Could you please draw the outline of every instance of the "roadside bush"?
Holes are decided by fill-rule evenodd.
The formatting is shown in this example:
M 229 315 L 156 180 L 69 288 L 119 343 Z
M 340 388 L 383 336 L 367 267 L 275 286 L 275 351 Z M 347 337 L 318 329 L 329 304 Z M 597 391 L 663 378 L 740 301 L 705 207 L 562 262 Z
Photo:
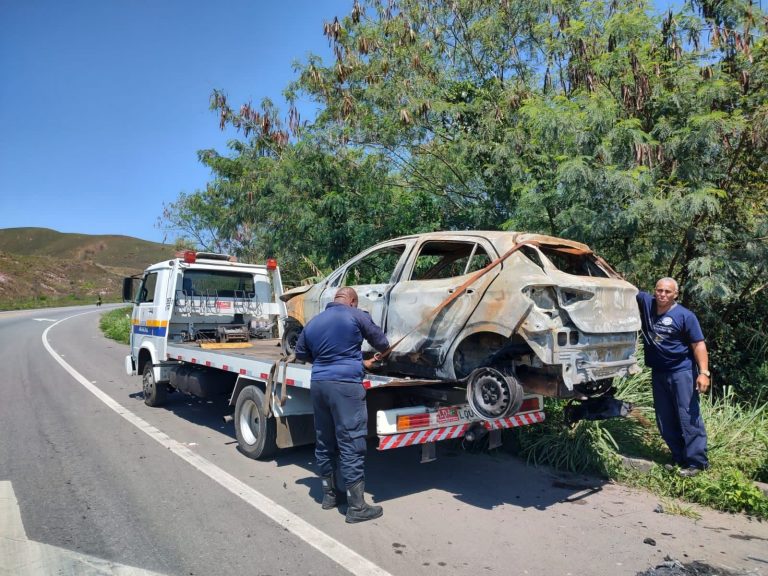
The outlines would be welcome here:
M 765 480 L 768 469 L 768 406 L 758 401 L 751 405 L 740 403 L 733 390 L 726 388 L 721 396 L 713 400 L 709 396 L 701 397 L 701 409 L 708 432 L 711 469 L 693 478 L 682 478 L 674 471 L 667 471 L 661 466 L 654 466 L 647 475 L 622 467 L 622 456 L 642 457 L 661 464 L 671 461 L 669 453 L 656 428 L 651 389 L 649 369 L 640 374 L 617 383 L 617 397 L 634 404 L 630 417 L 594 422 L 584 420 L 569 428 L 565 416 L 567 402 L 547 399 L 545 407 L 547 419 L 543 424 L 515 430 L 515 443 L 519 454 L 529 462 L 580 473 L 592 473 L 649 489 L 661 496 L 678 498 L 730 512 L 742 512 L 762 518 L 768 518 L 768 497 L 754 484 L 754 480 Z
M 106 337 L 117 341 L 121 343 L 128 344 L 131 327 L 131 307 L 122 307 L 108 312 L 102 315 L 100 321 L 100 328 Z
M 768 408 L 765 403 L 758 401 L 751 405 L 739 403 L 731 387 L 725 389 L 723 396 L 712 401 L 705 398 L 702 402 L 702 411 L 708 434 L 709 454 L 713 467 L 738 469 L 749 477 L 757 479 L 761 471 L 764 473 L 768 455 Z

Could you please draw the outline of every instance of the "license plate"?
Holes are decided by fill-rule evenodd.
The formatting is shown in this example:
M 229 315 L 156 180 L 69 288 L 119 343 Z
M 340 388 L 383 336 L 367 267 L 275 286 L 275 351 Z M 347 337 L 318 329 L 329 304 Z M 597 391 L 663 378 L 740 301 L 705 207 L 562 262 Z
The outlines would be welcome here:
M 456 422 L 460 419 L 456 409 L 452 408 L 439 408 L 437 412 L 437 423 L 442 424 Z

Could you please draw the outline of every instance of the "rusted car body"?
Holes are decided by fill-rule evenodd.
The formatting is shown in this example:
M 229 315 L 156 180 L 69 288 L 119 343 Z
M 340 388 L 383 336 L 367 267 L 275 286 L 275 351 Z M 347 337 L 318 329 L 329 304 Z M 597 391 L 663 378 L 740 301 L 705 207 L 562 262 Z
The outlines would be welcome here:
M 287 291 L 282 297 L 287 303 L 288 318 L 284 344 L 289 353 L 302 327 L 325 307 L 341 286 L 352 286 L 358 293 L 359 303 L 385 331 L 394 347 L 383 368 L 389 374 L 400 374 L 413 378 L 461 381 L 480 368 L 489 367 L 519 383 L 524 390 L 556 397 L 585 399 L 605 394 L 614 378 L 638 371 L 635 353 L 640 320 L 635 298 L 638 289 L 622 279 L 610 266 L 582 243 L 537 234 L 491 231 L 431 232 L 398 238 L 378 244 L 348 261 L 319 283 Z

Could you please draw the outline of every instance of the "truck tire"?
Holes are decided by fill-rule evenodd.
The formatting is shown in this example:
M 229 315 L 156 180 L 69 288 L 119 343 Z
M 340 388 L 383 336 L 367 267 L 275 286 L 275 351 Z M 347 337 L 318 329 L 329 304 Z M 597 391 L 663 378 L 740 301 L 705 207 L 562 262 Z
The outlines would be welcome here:
M 145 404 L 152 407 L 160 406 L 166 402 L 168 388 L 166 383 L 159 383 L 155 381 L 154 373 L 152 364 L 148 362 L 145 366 L 143 374 L 143 391 Z
M 283 353 L 287 356 L 294 355 L 297 342 L 303 328 L 297 321 L 288 321 L 286 324 L 282 340 L 282 345 Z
M 274 454 L 277 449 L 276 440 L 276 422 L 274 417 L 267 418 L 264 414 L 265 395 L 256 385 L 249 385 L 242 389 L 236 401 L 234 422 L 238 446 L 241 452 L 252 459 L 265 459 Z

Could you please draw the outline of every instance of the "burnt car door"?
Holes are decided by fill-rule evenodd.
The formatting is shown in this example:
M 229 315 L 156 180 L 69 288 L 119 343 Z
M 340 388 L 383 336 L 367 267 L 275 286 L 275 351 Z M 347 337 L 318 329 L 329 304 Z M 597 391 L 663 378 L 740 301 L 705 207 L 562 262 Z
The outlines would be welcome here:
M 477 279 L 451 302 L 435 315 L 435 310 L 471 278 L 472 274 L 484 268 L 499 256 L 491 244 L 482 237 L 470 237 L 462 235 L 455 237 L 425 238 L 415 247 L 413 255 L 405 265 L 400 281 L 392 288 L 389 296 L 386 318 L 387 335 L 392 344 L 403 338 L 397 345 L 391 356 L 392 366 L 401 366 L 403 371 L 414 375 L 433 376 L 436 368 L 444 362 L 451 345 L 485 294 L 489 286 L 500 272 L 498 266 Z
M 338 289 L 345 286 L 353 287 L 358 295 L 358 307 L 368 312 L 375 323 L 384 328 L 385 303 L 389 292 L 399 276 L 414 240 L 409 240 L 378 245 L 352 259 L 332 274 L 326 287 L 320 296 L 320 310 L 324 309 L 327 304 L 332 301 Z M 371 350 L 366 341 L 363 346 L 363 350 Z

